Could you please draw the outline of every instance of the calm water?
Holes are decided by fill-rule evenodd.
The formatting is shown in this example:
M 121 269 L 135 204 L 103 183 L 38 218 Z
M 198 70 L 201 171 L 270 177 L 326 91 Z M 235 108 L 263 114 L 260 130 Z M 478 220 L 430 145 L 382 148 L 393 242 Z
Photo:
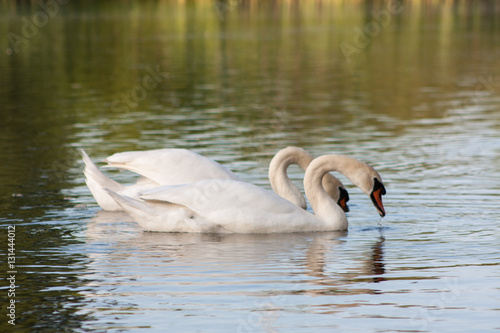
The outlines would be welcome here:
M 35 2 L 0 2 L 0 223 L 2 266 L 0 331 L 130 332 L 149 331 L 196 332 L 491 332 L 500 330 L 500 61 L 500 6 L 496 1 L 397 2 L 345 1 L 232 1 L 73 1 L 44 9 Z M 350 193 L 349 232 L 281 235 L 205 235 L 145 233 L 126 214 L 101 212 L 85 185 L 77 148 L 85 148 L 96 162 L 117 151 L 171 147 L 190 148 L 225 164 L 248 181 L 268 188 L 267 165 L 276 151 L 288 145 L 301 146 L 315 155 L 339 153 L 359 158 L 373 165 L 383 176 L 388 193 L 384 198 L 388 216 L 381 221 L 368 198 L 344 179 Z M 108 175 L 122 182 L 134 182 L 134 175 L 109 171 Z M 9 324 L 9 303 L 15 301 L 15 326 Z M 289 173 L 299 186 L 303 173 L 293 167 Z M 8 258 L 10 237 L 15 244 L 15 262 Z

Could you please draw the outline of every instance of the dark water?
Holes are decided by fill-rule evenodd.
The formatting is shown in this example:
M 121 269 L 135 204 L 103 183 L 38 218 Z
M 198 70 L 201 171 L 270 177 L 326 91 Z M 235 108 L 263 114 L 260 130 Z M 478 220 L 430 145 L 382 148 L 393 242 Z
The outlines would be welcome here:
M 134 332 L 139 331 L 207 332 L 471 332 L 500 331 L 500 235 L 500 5 L 494 1 L 400 2 L 342 1 L 297 2 L 231 1 L 70 1 L 42 6 L 35 2 L 0 2 L 0 252 L 2 260 L 0 331 Z M 382 174 L 388 193 L 384 198 L 388 216 L 380 221 L 368 198 L 350 184 L 349 232 L 282 235 L 205 235 L 144 233 L 127 215 L 100 211 L 85 185 L 77 148 L 85 148 L 95 161 L 119 151 L 171 147 L 192 149 L 223 163 L 249 181 L 268 188 L 267 165 L 275 152 L 288 145 L 301 146 L 315 155 L 341 152 L 372 164 Z M 133 174 L 108 172 L 115 180 L 133 182 Z M 9 324 L 9 303 L 15 299 L 15 326 Z M 292 167 L 290 174 L 299 186 L 303 173 Z

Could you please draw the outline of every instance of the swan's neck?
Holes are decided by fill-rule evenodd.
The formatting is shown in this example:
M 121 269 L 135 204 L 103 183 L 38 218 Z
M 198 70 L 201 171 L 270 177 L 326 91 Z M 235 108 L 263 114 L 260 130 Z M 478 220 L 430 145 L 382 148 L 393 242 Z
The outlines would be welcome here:
M 301 148 L 293 147 L 287 147 L 276 154 L 271 161 L 269 168 L 269 179 L 273 189 L 277 194 L 303 208 L 306 208 L 306 203 L 305 199 L 296 186 L 292 183 L 287 174 L 287 168 L 292 164 L 298 164 L 304 171 L 306 169 L 313 158 L 310 154 Z
M 308 167 L 304 179 L 304 188 L 307 196 L 316 216 L 322 219 L 327 223 L 336 225 L 340 230 L 347 229 L 347 218 L 342 210 L 326 192 L 322 185 L 322 180 L 325 174 L 332 171 L 340 172 L 350 179 L 354 184 L 363 188 L 359 182 L 360 177 L 359 174 L 363 171 L 364 163 L 349 157 L 338 155 L 325 155 L 315 159 Z

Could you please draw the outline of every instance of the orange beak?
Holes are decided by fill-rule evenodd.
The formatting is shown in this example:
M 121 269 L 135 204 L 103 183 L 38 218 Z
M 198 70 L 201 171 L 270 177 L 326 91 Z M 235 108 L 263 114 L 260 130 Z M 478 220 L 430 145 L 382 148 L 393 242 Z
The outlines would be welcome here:
M 382 195 L 385 194 L 385 188 L 381 187 L 373 191 L 370 196 L 374 205 L 379 213 L 382 218 L 386 215 L 384 207 L 382 201 Z
M 342 209 L 345 212 L 349 212 L 349 206 L 348 208 L 345 196 L 344 198 L 339 199 L 338 204 Z

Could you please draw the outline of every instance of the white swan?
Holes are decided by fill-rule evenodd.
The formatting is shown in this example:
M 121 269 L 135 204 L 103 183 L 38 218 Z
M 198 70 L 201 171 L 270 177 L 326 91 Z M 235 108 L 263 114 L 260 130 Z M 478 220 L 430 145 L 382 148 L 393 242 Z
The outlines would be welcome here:
M 115 202 L 103 188 L 107 188 L 117 193 L 137 199 L 137 193 L 163 185 L 175 185 L 191 183 L 208 179 L 220 179 L 241 180 L 238 176 L 213 160 L 186 149 L 159 149 L 157 150 L 124 152 L 115 154 L 105 159 L 109 167 L 114 167 L 135 172 L 142 176 L 136 184 L 127 186 L 122 185 L 106 177 L 97 167 L 82 149 L 81 153 L 85 166 L 84 172 L 87 185 L 100 207 L 105 210 L 114 211 L 119 211 L 123 208 Z M 271 185 L 277 194 L 305 209 L 307 205 L 303 195 L 289 179 L 286 172 L 289 165 L 295 163 L 305 170 L 313 158 L 308 152 L 301 148 L 293 147 L 288 147 L 279 151 L 272 159 L 269 170 L 269 177 Z M 324 178 L 323 183 L 325 188 L 329 194 L 340 205 L 344 211 L 348 211 L 346 202 L 350 199 L 348 194 L 341 182 L 328 173 Z
M 324 155 L 313 160 L 307 168 L 304 179 L 305 191 L 315 213 L 314 215 L 272 192 L 241 181 L 213 179 L 184 185 L 172 186 L 164 186 L 147 191 L 138 195 L 142 200 L 133 199 L 108 190 L 109 194 L 122 206 L 124 210 L 136 220 L 142 228 L 148 231 L 168 232 L 271 233 L 347 230 L 348 222 L 344 212 L 327 193 L 322 186 L 322 178 L 328 171 L 338 171 L 346 176 L 366 194 L 370 196 L 380 215 L 385 215 L 381 197 L 385 192 L 381 177 L 374 169 L 362 162 L 349 157 L 337 155 Z

